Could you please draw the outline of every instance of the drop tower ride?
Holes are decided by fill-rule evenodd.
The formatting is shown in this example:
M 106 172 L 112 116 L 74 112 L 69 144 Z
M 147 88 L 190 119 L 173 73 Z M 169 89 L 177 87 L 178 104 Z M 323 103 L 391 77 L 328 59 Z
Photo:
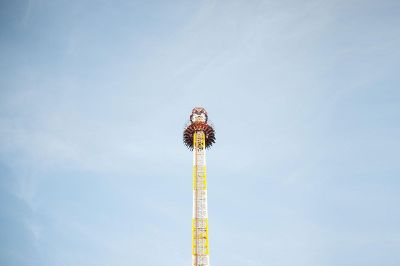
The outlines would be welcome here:
M 192 110 L 189 124 L 184 128 L 183 139 L 185 144 L 189 149 L 193 151 L 193 204 L 192 227 L 192 266 L 205 266 L 209 265 L 209 249 L 208 226 L 207 192 L 206 171 L 206 149 L 211 147 L 214 142 L 215 144 L 215 132 L 213 127 L 208 124 L 208 116 L 206 110 L 201 107 L 197 107 Z

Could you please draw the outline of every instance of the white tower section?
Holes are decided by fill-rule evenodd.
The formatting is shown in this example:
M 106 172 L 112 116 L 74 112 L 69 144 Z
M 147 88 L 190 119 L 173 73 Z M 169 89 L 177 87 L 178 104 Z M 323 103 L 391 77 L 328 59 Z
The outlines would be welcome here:
M 209 265 L 209 254 L 208 231 L 208 221 L 207 198 L 206 168 L 205 136 L 204 131 L 197 131 L 194 133 L 193 144 L 193 202 L 192 237 L 192 266 L 204 266 Z

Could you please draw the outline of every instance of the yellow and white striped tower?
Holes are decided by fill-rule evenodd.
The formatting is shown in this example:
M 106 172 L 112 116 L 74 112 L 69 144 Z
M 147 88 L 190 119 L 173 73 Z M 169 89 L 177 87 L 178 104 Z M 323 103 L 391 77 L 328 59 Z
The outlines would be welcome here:
M 192 236 L 192 260 L 194 266 L 209 265 L 209 252 L 208 229 L 207 191 L 206 170 L 205 132 L 201 131 L 198 131 L 194 133 L 193 144 L 194 148 L 193 151 L 193 203 Z
M 209 249 L 208 226 L 207 192 L 206 167 L 206 148 L 209 148 L 215 141 L 215 132 L 212 126 L 207 123 L 208 119 L 208 115 L 204 108 L 198 107 L 193 109 L 192 114 L 190 117 L 190 124 L 185 128 L 183 136 L 185 145 L 193 150 L 193 203 L 192 226 L 192 266 L 205 266 L 209 265 Z

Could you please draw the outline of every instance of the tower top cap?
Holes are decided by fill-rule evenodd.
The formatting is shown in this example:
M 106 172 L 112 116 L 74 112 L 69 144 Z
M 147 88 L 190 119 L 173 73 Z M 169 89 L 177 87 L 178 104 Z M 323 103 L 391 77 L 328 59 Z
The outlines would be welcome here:
M 207 115 L 207 113 L 205 109 L 206 108 L 200 107 L 195 107 L 194 109 L 193 107 L 192 114 L 196 114 L 201 115 L 199 114 L 203 113 Z
M 206 110 L 202 107 L 195 107 L 194 109 L 193 107 L 192 113 L 190 117 L 190 121 L 193 123 L 198 122 L 204 122 L 206 123 L 208 119 L 208 115 Z

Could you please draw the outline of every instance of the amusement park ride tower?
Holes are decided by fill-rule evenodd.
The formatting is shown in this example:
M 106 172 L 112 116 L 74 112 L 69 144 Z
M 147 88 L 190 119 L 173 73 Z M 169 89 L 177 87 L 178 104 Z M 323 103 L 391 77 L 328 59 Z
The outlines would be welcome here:
M 215 132 L 213 127 L 208 124 L 208 116 L 206 110 L 200 107 L 196 107 L 192 111 L 190 118 L 190 122 L 185 128 L 183 135 L 185 145 L 191 150 L 193 150 L 193 205 L 192 228 L 192 266 L 204 266 L 209 265 L 209 252 L 208 229 L 207 191 L 206 174 L 206 154 L 205 149 L 210 147 L 215 141 Z

